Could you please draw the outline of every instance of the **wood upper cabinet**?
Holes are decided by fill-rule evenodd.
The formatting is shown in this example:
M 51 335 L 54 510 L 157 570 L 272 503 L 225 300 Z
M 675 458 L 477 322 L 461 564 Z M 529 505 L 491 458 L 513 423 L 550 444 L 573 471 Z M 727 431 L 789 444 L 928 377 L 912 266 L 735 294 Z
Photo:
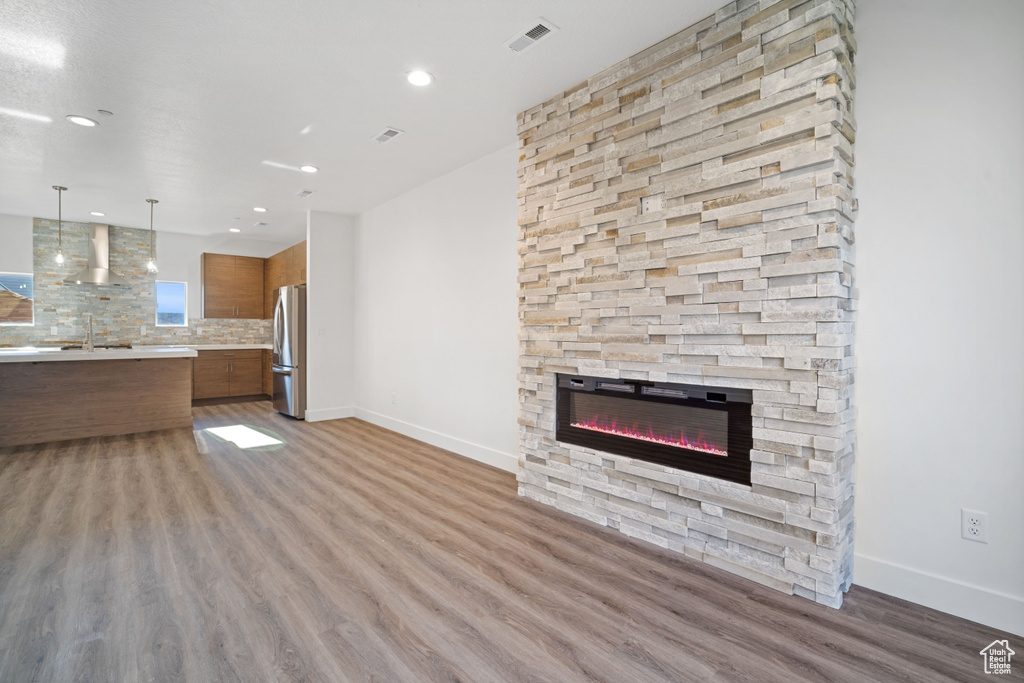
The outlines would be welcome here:
M 235 277 L 237 309 L 239 318 L 262 318 L 264 306 L 264 265 L 265 259 L 252 257 L 235 257 Z
M 200 399 L 258 395 L 264 393 L 262 371 L 262 363 L 263 351 L 259 349 L 222 351 L 212 350 L 200 350 L 194 361 L 193 384 L 193 399 Z
M 202 318 L 235 318 L 236 306 L 234 294 L 235 284 L 235 256 L 204 253 L 202 257 L 202 272 L 201 281 L 203 297 Z
M 264 311 L 264 317 L 273 318 L 273 296 L 276 289 L 286 285 L 306 284 L 306 242 L 303 241 L 266 259 L 265 276 Z
M 264 275 L 266 259 L 261 258 L 219 254 L 203 253 L 202 261 L 203 318 L 264 318 Z

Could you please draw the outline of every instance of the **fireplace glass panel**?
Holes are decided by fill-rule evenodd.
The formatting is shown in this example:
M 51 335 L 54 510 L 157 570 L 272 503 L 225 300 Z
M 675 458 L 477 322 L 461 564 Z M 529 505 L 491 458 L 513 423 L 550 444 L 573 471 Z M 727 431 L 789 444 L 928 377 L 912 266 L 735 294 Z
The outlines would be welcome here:
M 726 411 L 661 403 L 602 395 L 586 392 L 574 392 L 570 394 L 569 413 L 569 425 L 576 428 L 720 456 L 728 456 L 728 415 Z

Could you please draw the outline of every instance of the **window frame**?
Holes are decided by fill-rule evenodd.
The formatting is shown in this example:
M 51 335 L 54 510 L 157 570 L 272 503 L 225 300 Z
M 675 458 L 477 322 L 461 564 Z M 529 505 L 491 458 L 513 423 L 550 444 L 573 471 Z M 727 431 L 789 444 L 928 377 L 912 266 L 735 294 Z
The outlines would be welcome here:
M 187 327 L 189 323 L 188 320 L 188 281 L 154 280 L 154 323 L 156 327 Z M 183 323 L 179 324 L 173 323 L 160 323 L 159 318 L 160 312 L 158 302 L 159 293 L 158 292 L 160 284 L 181 284 L 184 288 L 184 293 L 183 300 L 184 304 L 183 311 Z
M 35 323 L 35 305 L 36 301 L 35 294 L 35 290 L 34 273 L 30 272 L 0 271 L 0 275 L 8 275 L 27 276 L 31 278 L 32 286 L 32 295 L 30 299 L 32 302 L 32 321 L 27 323 L 9 322 L 0 321 L 0 326 L 9 327 L 32 327 Z

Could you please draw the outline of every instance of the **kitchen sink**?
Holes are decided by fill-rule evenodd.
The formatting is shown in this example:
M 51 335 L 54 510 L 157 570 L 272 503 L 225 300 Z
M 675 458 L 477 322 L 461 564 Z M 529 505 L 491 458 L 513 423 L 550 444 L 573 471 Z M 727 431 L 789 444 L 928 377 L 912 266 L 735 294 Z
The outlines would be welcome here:
M 131 349 L 133 348 L 131 343 L 126 343 L 124 344 L 95 344 L 93 348 L 96 349 Z M 72 350 L 83 350 L 83 344 L 78 344 L 76 345 L 66 345 L 59 348 L 63 351 Z

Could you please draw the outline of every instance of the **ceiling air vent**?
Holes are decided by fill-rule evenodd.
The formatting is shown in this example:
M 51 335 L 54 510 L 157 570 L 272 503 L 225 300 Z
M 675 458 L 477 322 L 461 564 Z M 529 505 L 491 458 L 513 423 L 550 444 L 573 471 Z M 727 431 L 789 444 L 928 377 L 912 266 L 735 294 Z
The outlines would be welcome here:
M 504 45 L 514 53 L 519 54 L 531 47 L 537 42 L 546 36 L 558 31 L 557 27 L 544 19 L 540 18 L 528 28 L 506 41 Z
M 385 143 L 390 141 L 399 135 L 403 133 L 403 131 L 389 127 L 378 134 L 372 138 L 379 143 Z
M 314 193 L 314 191 L 310 190 L 302 190 L 297 193 L 297 196 L 304 199 L 309 197 L 310 195 Z

